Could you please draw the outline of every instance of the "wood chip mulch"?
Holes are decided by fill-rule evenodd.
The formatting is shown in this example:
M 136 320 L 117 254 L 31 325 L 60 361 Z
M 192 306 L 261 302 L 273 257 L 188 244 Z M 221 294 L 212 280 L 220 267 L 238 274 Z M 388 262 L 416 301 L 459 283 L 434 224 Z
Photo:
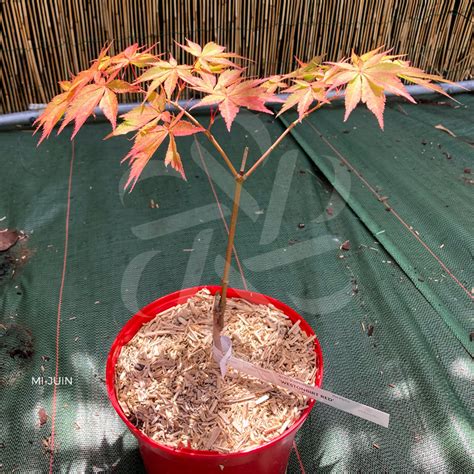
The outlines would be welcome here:
M 210 450 L 225 453 L 241 451 L 258 446 L 281 434 L 293 424 L 307 406 L 307 398 L 229 369 L 224 380 L 220 375 L 219 369 L 212 356 L 212 308 L 215 300 L 205 288 L 186 302 L 165 311 L 143 326 L 130 342 L 123 347 L 116 366 L 116 387 L 118 400 L 126 416 L 147 436 L 162 444 L 172 447 L 186 447 L 198 450 Z M 272 306 L 256 305 L 241 299 L 229 298 L 225 315 L 226 327 L 224 334 L 232 338 L 234 356 L 293 377 L 307 383 L 314 383 L 317 371 L 314 349 L 314 336 L 310 337 L 279 310 Z

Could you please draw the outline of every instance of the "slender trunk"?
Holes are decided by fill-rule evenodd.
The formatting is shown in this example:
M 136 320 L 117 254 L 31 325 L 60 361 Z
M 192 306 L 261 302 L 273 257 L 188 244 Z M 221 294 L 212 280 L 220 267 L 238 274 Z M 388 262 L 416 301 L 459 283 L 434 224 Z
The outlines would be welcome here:
M 213 317 L 213 341 L 215 346 L 221 350 L 220 336 L 224 326 L 224 320 L 227 298 L 227 293 L 232 256 L 234 246 L 235 234 L 238 216 L 240 201 L 242 187 L 244 180 L 244 174 L 245 166 L 248 154 L 248 149 L 246 146 L 243 156 L 240 171 L 235 178 L 235 186 L 232 211 L 227 244 L 223 276 L 221 282 L 221 288 L 220 297 L 216 298 Z
M 235 180 L 235 187 L 233 205 L 227 245 L 223 275 L 221 282 L 221 290 L 220 295 L 216 295 L 213 311 L 213 343 L 218 349 L 222 350 L 220 339 L 221 333 L 224 327 L 224 320 L 227 298 L 227 293 L 234 241 L 240 201 L 240 197 L 243 183 L 264 161 L 299 122 L 321 107 L 323 103 L 319 102 L 312 108 L 291 123 L 281 134 L 276 140 L 245 173 L 245 167 L 248 154 L 248 146 L 244 150 L 240 172 L 237 172 L 228 156 L 208 129 L 203 132 L 224 160 Z M 201 124 L 183 107 L 177 101 L 173 101 L 168 99 L 167 102 L 178 109 L 195 125 L 201 127 Z

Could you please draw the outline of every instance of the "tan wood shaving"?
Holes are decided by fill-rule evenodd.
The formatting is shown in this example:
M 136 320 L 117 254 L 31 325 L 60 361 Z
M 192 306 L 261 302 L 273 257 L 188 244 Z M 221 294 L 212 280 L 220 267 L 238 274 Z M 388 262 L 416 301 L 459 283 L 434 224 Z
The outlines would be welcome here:
M 219 369 L 212 356 L 212 309 L 215 298 L 204 288 L 185 303 L 164 311 L 142 327 L 128 344 L 123 347 L 116 365 L 116 389 L 119 402 L 125 414 L 144 434 L 158 442 L 173 447 L 185 446 L 198 450 L 210 450 L 226 453 L 244 450 L 260 445 L 283 433 L 300 417 L 308 402 L 305 397 L 229 369 L 225 379 L 221 377 Z M 256 305 L 241 299 L 229 298 L 227 302 L 225 334 L 232 338 L 235 356 L 265 368 L 275 370 L 308 383 L 314 383 L 317 370 L 314 349 L 314 336 L 309 337 L 283 313 L 272 305 Z

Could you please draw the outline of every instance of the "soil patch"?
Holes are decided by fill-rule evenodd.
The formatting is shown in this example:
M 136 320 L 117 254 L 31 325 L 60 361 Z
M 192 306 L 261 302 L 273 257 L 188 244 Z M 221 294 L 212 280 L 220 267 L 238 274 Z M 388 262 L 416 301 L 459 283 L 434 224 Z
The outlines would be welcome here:
M 23 375 L 34 354 L 34 341 L 33 336 L 30 330 L 23 326 L 15 324 L 4 324 L 0 323 L 0 387 L 10 386 Z

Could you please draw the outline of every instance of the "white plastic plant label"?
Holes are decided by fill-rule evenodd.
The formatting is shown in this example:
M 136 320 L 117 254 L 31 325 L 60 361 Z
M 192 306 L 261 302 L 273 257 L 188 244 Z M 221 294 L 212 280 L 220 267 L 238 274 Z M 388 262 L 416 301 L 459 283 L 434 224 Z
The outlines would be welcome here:
M 293 378 L 267 369 L 261 368 L 251 363 L 237 358 L 232 355 L 232 341 L 226 336 L 221 336 L 222 353 L 215 345 L 213 348 L 213 354 L 216 361 L 219 364 L 222 376 L 224 377 L 229 366 L 234 369 L 259 379 L 287 389 L 293 392 L 298 393 L 338 409 L 385 427 L 389 426 L 389 414 L 322 389 L 302 382 Z

